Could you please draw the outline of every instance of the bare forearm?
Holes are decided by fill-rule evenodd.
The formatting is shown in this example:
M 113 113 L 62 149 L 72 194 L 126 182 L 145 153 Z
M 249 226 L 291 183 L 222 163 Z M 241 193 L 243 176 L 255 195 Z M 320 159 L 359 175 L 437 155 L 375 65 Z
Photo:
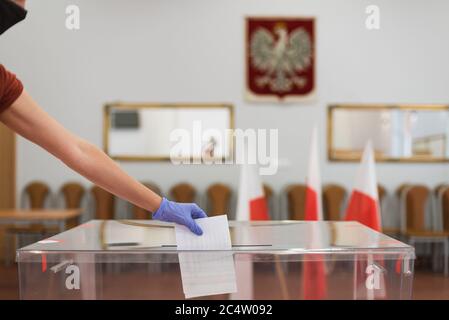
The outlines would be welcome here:
M 79 139 L 76 144 L 74 151 L 60 155 L 59 158 L 71 168 L 101 187 L 116 195 L 152 212 L 156 211 L 159 206 L 162 199 L 158 196 L 126 173 L 112 160 L 102 151 L 95 146 L 83 140 Z

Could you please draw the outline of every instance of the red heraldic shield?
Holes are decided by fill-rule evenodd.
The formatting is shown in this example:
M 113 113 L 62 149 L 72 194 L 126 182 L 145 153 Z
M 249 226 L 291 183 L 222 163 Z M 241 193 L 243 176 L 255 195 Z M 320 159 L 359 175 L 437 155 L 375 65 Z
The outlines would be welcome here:
M 313 94 L 315 87 L 315 44 L 314 18 L 247 18 L 246 25 L 246 91 L 248 100 L 298 100 Z

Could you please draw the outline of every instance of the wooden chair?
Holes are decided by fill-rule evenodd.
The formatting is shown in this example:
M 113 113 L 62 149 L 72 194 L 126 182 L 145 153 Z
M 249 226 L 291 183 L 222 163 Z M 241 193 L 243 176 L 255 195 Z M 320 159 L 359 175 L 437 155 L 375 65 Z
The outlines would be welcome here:
M 267 204 L 269 212 L 269 215 L 272 220 L 279 220 L 279 218 L 277 215 L 276 209 L 275 206 L 275 199 L 274 201 L 275 195 L 273 189 L 267 184 L 263 184 L 263 189 Z
M 293 220 L 304 220 L 305 216 L 305 204 L 306 190 L 306 186 L 302 184 L 295 184 L 287 186 L 285 192 L 287 197 L 288 209 L 288 219 Z
M 206 192 L 207 196 L 207 212 L 209 216 L 213 216 L 221 214 L 225 214 L 229 215 L 230 203 L 232 192 L 231 188 L 228 186 L 220 183 L 216 183 L 208 187 Z
M 434 191 L 435 195 L 438 195 L 442 190 L 447 188 L 448 186 L 449 188 L 449 184 L 441 183 L 443 184 L 440 184 L 436 186 L 435 185 Z
M 386 227 L 384 226 L 385 220 L 386 215 L 385 217 L 386 212 L 384 212 L 384 204 L 387 194 L 386 188 L 381 185 L 379 183 L 377 188 L 378 190 L 379 210 L 380 210 L 382 219 L 381 218 L 382 226 L 382 233 L 386 234 L 395 238 L 399 237 L 401 232 L 400 228 L 394 227 Z
M 114 195 L 96 185 L 91 188 L 91 192 L 95 201 L 95 205 L 94 214 L 95 219 L 100 219 L 105 220 L 114 218 L 115 204 L 115 199 Z
M 396 238 L 400 238 L 402 232 L 401 230 L 401 226 L 400 228 L 392 227 L 394 228 L 388 227 L 383 227 L 382 230 L 383 233 L 391 236 Z M 395 193 L 398 200 L 400 202 L 401 195 L 402 191 L 411 186 L 410 184 L 406 183 L 405 183 L 398 186 L 395 192 Z M 381 203 L 381 193 L 380 184 L 378 187 L 379 199 L 379 203 Z
M 323 187 L 322 193 L 323 201 L 323 215 L 325 220 L 330 220 L 337 221 L 342 219 L 342 215 L 343 205 L 346 198 L 347 193 L 344 187 L 336 184 L 328 184 Z
M 445 186 L 440 187 L 439 192 L 437 199 L 437 200 L 440 205 L 440 212 L 443 224 L 443 229 L 444 231 L 449 233 L 449 185 L 445 185 Z M 443 255 L 446 262 L 448 264 L 447 260 L 449 255 L 449 243 L 446 249 L 447 250 L 445 255 Z M 449 271 L 446 270 L 446 276 Z
M 133 219 L 151 219 L 152 217 L 152 213 L 146 210 L 135 205 L 132 205 Z M 143 182 L 144 187 L 145 186 L 157 194 L 161 196 L 162 196 L 162 193 L 160 188 L 155 184 L 151 182 Z
M 48 198 L 50 191 L 49 187 L 44 183 L 39 181 L 35 181 L 27 185 L 24 190 L 26 196 L 28 197 L 30 210 L 31 209 L 43 209 L 45 206 L 45 202 Z
M 377 187 L 378 193 L 379 204 L 382 203 L 382 202 L 385 198 L 387 194 L 385 187 L 379 184 L 378 185 Z
M 449 232 L 449 185 L 439 185 L 435 190 L 437 193 L 437 200 L 439 209 L 441 214 L 443 225 L 443 230 L 447 232 Z
M 379 209 L 381 213 L 382 219 L 382 223 L 384 223 L 384 218 L 383 220 L 384 214 L 383 209 L 384 205 L 383 205 L 387 195 L 387 192 L 384 186 L 378 184 L 377 188 L 378 194 L 379 205 Z M 395 237 L 399 235 L 400 233 L 400 229 L 398 228 L 386 227 L 382 226 L 382 232 L 391 236 Z
M 196 194 L 196 190 L 193 186 L 188 183 L 179 183 L 171 188 L 170 193 L 170 194 L 174 201 L 184 203 L 191 203 L 195 202 Z
M 28 184 L 24 189 L 24 194 L 28 201 L 29 208 L 33 210 L 44 209 L 45 207 L 45 203 L 48 199 L 50 195 L 50 188 L 43 182 L 39 181 L 35 181 Z M 31 224 L 33 225 L 22 227 L 12 227 L 16 233 L 40 233 L 43 235 L 46 233 L 47 229 L 43 224 Z
M 449 274 L 448 264 L 449 250 L 449 231 L 436 231 L 426 227 L 425 218 L 428 213 L 428 202 L 430 199 L 430 190 L 426 186 L 420 185 L 410 185 L 402 189 L 401 194 L 401 232 L 410 245 L 414 245 L 419 242 L 424 243 L 439 243 L 443 244 L 444 250 L 444 271 L 445 275 Z
M 418 185 L 414 185 L 416 186 L 411 186 L 403 190 L 402 193 L 404 197 L 405 203 L 403 203 L 405 206 L 405 229 L 406 235 L 413 235 L 422 233 L 427 232 L 425 224 L 425 221 L 427 202 L 429 199 L 430 192 L 428 188 L 424 186 Z
M 404 190 L 412 185 L 408 184 L 409 183 L 403 183 L 405 184 L 401 184 L 398 188 L 397 186 L 396 192 L 396 196 L 399 198 L 401 197 L 403 190 Z
M 445 217 L 446 200 L 445 196 L 445 192 L 448 187 L 449 189 L 449 184 L 447 184 L 443 183 L 438 185 L 434 188 L 435 204 L 436 214 L 440 216 L 436 217 L 441 219 L 442 227 L 443 230 L 449 231 L 449 221 L 449 217 Z M 448 224 L 446 227 L 445 223 Z
M 38 236 L 40 239 L 46 236 L 56 234 L 59 230 L 55 227 L 46 226 L 42 223 L 34 223 L 29 225 L 9 225 L 5 227 L 5 235 L 7 255 L 5 262 L 9 266 L 11 256 L 10 251 L 14 250 L 14 246 L 21 247 L 21 236 L 29 235 Z M 29 208 L 33 210 L 44 209 L 46 200 L 47 200 L 50 194 L 50 189 L 44 182 L 38 181 L 34 181 L 25 186 L 24 191 L 24 195 L 28 201 Z
M 265 197 L 267 200 L 267 201 L 272 198 L 274 193 L 272 188 L 268 185 L 267 184 L 263 184 L 263 188 Z
M 81 207 L 81 201 L 85 193 L 85 191 L 84 187 L 80 184 L 75 182 L 70 182 L 72 183 L 67 183 L 62 186 L 61 189 L 61 193 L 63 194 L 65 202 L 65 208 L 70 209 L 76 209 Z
M 61 188 L 61 192 L 63 195 L 66 209 L 76 209 L 81 208 L 81 202 L 83 197 L 85 193 L 85 189 L 81 184 L 74 182 L 70 182 L 65 184 Z M 78 217 L 66 222 L 66 229 L 72 228 L 78 225 L 80 221 Z

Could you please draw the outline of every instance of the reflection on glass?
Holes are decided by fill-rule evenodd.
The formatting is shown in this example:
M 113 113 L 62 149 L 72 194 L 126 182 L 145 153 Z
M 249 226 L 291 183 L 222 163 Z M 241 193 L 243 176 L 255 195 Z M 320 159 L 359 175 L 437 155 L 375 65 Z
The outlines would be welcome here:
M 449 107 L 443 106 L 415 107 L 388 107 L 354 106 L 332 106 L 330 110 L 330 142 L 329 155 L 332 160 L 352 160 L 359 159 L 365 144 L 368 140 L 372 140 L 377 160 L 384 160 L 409 160 L 428 161 L 449 159 Z
M 105 149 L 111 157 L 129 160 L 135 158 L 149 160 L 162 160 L 171 158 L 188 159 L 227 159 L 231 154 L 230 131 L 233 125 L 232 107 L 227 105 L 110 105 L 106 107 L 105 122 Z
M 104 221 L 94 220 L 47 239 L 56 241 L 43 241 L 18 249 L 17 256 L 20 284 L 20 298 L 28 299 L 182 299 L 199 295 L 204 299 L 229 299 L 242 298 L 271 300 L 279 299 L 410 299 L 412 290 L 414 249 L 402 243 L 354 222 L 255 221 L 251 222 L 230 221 L 232 249 L 221 251 L 177 251 L 173 224 L 151 221 Z M 236 283 L 237 293 L 219 294 L 234 291 Z M 43 272 L 44 255 L 47 269 Z M 212 287 L 217 280 L 221 285 Z M 72 289 L 74 282 L 79 289 Z
M 233 254 L 229 252 L 181 252 L 178 254 L 183 290 L 186 298 L 190 298 L 213 295 L 233 293 L 237 291 L 237 287 L 234 263 Z

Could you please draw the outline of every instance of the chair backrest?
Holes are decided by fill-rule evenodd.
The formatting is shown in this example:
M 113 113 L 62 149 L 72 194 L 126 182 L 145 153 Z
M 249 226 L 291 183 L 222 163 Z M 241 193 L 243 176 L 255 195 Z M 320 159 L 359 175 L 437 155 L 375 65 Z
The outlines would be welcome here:
M 278 214 L 277 209 L 275 203 L 275 194 L 271 186 L 267 185 L 268 184 L 263 184 L 263 188 L 264 194 L 268 208 L 269 212 L 269 215 L 272 220 L 277 220 L 280 218 L 276 215 Z
M 274 193 L 272 188 L 268 185 L 267 184 L 263 184 L 263 189 L 266 200 L 268 203 L 272 198 Z
M 44 183 L 39 181 L 35 181 L 30 183 L 25 187 L 25 194 L 28 196 L 30 208 L 33 209 L 43 209 L 45 205 L 46 200 L 49 195 L 50 191 L 49 187 Z
M 132 205 L 132 209 L 133 219 L 150 219 L 152 218 L 152 214 L 148 211 L 133 204 Z M 155 183 L 149 182 L 142 182 L 142 184 L 160 196 L 162 196 L 162 193 L 160 188 Z
M 396 195 L 399 197 L 401 197 L 402 194 L 405 189 L 411 186 L 410 184 L 406 183 L 399 185 L 399 187 L 397 187 L 396 191 Z
M 323 215 L 325 220 L 330 220 L 337 221 L 342 219 L 342 212 L 343 208 L 342 207 L 346 197 L 347 193 L 344 187 L 336 184 L 328 184 L 324 186 L 322 191 L 323 195 Z
M 449 232 L 449 187 L 447 184 L 446 186 L 439 188 L 438 198 L 437 198 L 440 203 L 441 212 L 442 216 L 443 224 L 443 230 Z
M 84 187 L 80 184 L 75 182 L 70 182 L 72 183 L 67 183 L 62 186 L 61 189 L 61 193 L 63 194 L 65 202 L 65 207 L 68 209 L 76 209 L 81 207 L 81 201 L 85 193 L 85 191 Z
M 142 184 L 160 196 L 162 196 L 162 192 L 159 186 L 156 184 L 152 182 L 142 182 Z
M 294 184 L 288 186 L 285 190 L 287 196 L 288 206 L 288 218 L 291 220 L 304 220 L 305 216 L 305 206 L 306 186 L 302 184 Z
M 437 195 L 449 186 L 448 184 L 443 183 L 438 185 L 434 188 L 434 192 L 436 196 Z
M 379 203 L 383 203 L 382 202 L 387 194 L 385 187 L 379 184 L 378 184 L 377 188 L 378 194 Z
M 426 214 L 427 202 L 429 197 L 430 191 L 426 186 L 420 185 L 414 185 L 402 190 L 403 194 L 404 192 L 403 198 L 405 202 L 405 211 L 406 225 L 405 223 L 406 230 L 415 231 L 426 231 L 425 218 Z
M 179 183 L 171 188 L 170 193 L 174 201 L 184 203 L 191 203 L 195 202 L 196 193 L 196 189 L 191 185 L 188 183 Z
M 230 187 L 224 184 L 217 183 L 208 187 L 206 192 L 207 196 L 207 212 L 209 216 L 213 216 L 221 214 L 229 214 L 231 195 L 232 195 L 232 191 Z
M 81 184 L 74 182 L 64 184 L 61 188 L 61 192 L 63 195 L 65 203 L 65 209 L 77 209 L 81 208 L 81 202 L 86 190 L 84 188 Z M 78 225 L 80 221 L 80 216 L 73 218 L 66 221 L 66 229 L 70 229 Z
M 134 219 L 141 220 L 152 219 L 152 213 L 148 211 L 133 204 L 132 207 L 133 220 Z
M 385 187 L 379 184 L 378 183 L 377 189 L 378 195 L 378 197 L 379 209 L 382 217 L 382 214 L 384 214 L 383 209 L 383 203 L 386 197 L 387 193 Z M 384 223 L 384 219 L 381 219 L 382 223 Z
M 115 203 L 115 199 L 114 195 L 105 190 L 100 187 L 95 185 L 91 188 L 91 192 L 95 200 L 95 208 L 94 217 L 97 219 L 114 219 Z

